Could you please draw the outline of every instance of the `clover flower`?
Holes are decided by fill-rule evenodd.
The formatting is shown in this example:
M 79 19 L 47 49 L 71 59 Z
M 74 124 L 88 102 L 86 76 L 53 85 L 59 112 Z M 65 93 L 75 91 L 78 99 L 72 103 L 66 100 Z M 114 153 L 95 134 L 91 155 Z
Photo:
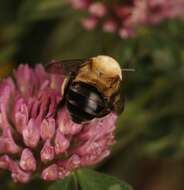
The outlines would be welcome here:
M 41 64 L 38 64 L 34 69 L 29 67 L 28 65 L 20 65 L 17 70 L 14 71 L 13 76 L 4 79 L 0 81 L 0 169 L 9 170 L 14 181 L 17 182 L 25 183 L 30 180 L 31 176 L 36 173 L 40 173 L 40 176 L 45 180 L 51 180 L 62 179 L 71 173 L 74 169 L 95 164 L 99 162 L 109 155 L 110 151 L 110 147 L 114 142 L 114 138 L 115 122 L 117 118 L 116 114 L 112 113 L 101 119 L 94 119 L 87 124 L 77 124 L 72 121 L 66 107 L 64 107 L 58 111 L 56 111 L 57 105 L 62 98 L 60 92 L 61 86 L 64 79 L 62 72 L 52 73 L 47 72 Z
M 84 0 L 69 0 L 69 1 L 74 9 L 88 12 L 88 17 L 83 18 L 81 21 L 83 27 L 88 30 L 93 30 L 98 24 L 104 32 L 113 32 L 118 34 L 122 38 L 126 38 L 131 37 L 135 35 L 136 28 L 141 25 L 148 25 L 157 24 L 166 19 L 170 19 L 184 15 L 184 0 L 140 0 L 112 1 L 114 0 L 108 1 Z

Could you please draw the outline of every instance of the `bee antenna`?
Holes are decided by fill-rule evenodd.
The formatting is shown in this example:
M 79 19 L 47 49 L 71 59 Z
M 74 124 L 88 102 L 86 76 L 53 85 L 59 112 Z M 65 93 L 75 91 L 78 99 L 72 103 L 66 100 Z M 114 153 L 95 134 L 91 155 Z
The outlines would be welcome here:
M 137 71 L 133 68 L 122 68 L 122 71 L 129 72 L 134 72 Z

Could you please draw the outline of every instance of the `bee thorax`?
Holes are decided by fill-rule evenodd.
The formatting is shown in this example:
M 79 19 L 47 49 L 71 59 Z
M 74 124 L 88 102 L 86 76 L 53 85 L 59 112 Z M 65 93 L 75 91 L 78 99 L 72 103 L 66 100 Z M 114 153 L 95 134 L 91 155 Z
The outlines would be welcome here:
M 112 77 L 111 78 L 119 76 L 120 79 L 122 79 L 122 76 L 121 69 L 117 61 L 111 57 L 103 55 L 102 55 L 92 58 L 93 66 L 94 70 L 95 70 L 100 73 L 100 72 L 108 77 Z
M 100 90 L 102 93 L 103 91 L 104 96 L 109 97 L 116 91 L 118 90 L 120 82 L 122 77 L 121 73 L 121 69 L 118 63 L 112 58 L 108 56 L 96 56 L 98 57 L 91 58 L 85 66 L 80 68 L 78 73 L 75 78 L 74 81 L 78 82 L 82 82 L 90 84 L 94 86 Z

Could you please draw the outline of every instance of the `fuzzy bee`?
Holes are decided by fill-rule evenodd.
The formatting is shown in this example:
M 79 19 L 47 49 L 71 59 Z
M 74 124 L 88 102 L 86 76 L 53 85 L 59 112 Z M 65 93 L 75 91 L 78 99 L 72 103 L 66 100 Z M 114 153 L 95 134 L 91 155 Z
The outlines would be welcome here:
M 61 89 L 61 93 L 63 97 L 61 101 L 58 106 L 59 109 L 65 105 L 69 112 L 73 121 L 77 123 L 81 123 L 86 122 L 95 118 L 99 118 L 104 116 L 108 114 L 113 111 L 119 114 L 123 111 L 124 105 L 124 96 L 120 92 L 120 88 L 122 80 L 122 71 L 117 61 L 111 57 L 102 55 L 101 55 L 87 59 L 80 60 L 65 60 L 61 61 L 62 66 L 67 77 L 65 79 L 62 85 Z M 53 65 L 52 64 L 47 67 L 48 70 L 52 69 Z M 60 69 L 61 65 L 54 65 L 54 67 Z

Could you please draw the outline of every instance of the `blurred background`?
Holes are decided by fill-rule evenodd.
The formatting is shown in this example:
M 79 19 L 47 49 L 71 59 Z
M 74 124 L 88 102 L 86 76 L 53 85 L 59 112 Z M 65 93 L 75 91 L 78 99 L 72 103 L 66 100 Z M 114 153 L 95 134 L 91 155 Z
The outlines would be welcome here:
M 119 116 L 117 130 L 117 143 L 113 148 L 111 156 L 97 167 L 98 170 L 115 176 L 128 182 L 137 190 L 184 190 L 184 184 L 184 108 L 184 20 L 182 14 L 184 15 L 184 0 L 126 0 L 122 1 L 112 0 L 105 1 L 85 0 L 5 0 L 0 0 L 0 78 L 5 77 L 19 64 L 24 63 L 28 63 L 33 66 L 38 63 L 47 63 L 53 59 L 62 59 L 83 58 L 90 57 L 101 54 L 106 54 L 114 57 L 124 67 L 136 68 L 136 72 L 125 74 L 123 86 L 126 99 L 125 112 Z M 31 189 L 39 186 L 34 181 L 30 184 L 26 186 L 20 186 L 10 183 L 9 175 L 0 171 L 0 189 Z M 44 189 L 45 183 L 40 181 L 41 187 L 38 189 Z

